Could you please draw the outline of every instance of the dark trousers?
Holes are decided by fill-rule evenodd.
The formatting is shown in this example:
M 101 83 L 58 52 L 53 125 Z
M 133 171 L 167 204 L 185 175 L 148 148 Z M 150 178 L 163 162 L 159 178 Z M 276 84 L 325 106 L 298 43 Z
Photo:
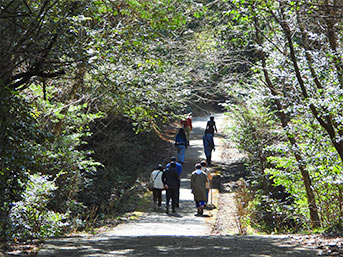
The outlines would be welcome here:
M 177 192 L 176 201 L 176 206 L 180 205 L 179 204 L 180 192 L 180 184 L 181 182 L 179 178 L 178 182 L 178 186 L 177 190 L 176 194 Z
M 158 206 L 161 206 L 162 200 L 162 189 L 153 188 L 153 201 L 154 203 L 158 203 Z
M 174 211 L 176 206 L 177 196 L 178 189 L 176 188 L 170 188 L 166 190 L 166 207 L 169 207 L 170 198 L 172 201 L 172 210 Z
M 204 153 L 205 151 L 206 160 L 208 165 L 212 164 L 211 163 L 211 154 L 213 149 L 209 147 L 207 147 L 203 150 L 205 150 Z

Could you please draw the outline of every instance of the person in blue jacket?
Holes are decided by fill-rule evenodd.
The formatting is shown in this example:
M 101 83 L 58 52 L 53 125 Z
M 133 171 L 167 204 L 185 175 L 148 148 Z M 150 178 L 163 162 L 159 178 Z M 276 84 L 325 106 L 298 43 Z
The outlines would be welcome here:
M 184 163 L 185 149 L 186 151 L 187 145 L 187 141 L 185 132 L 183 128 L 180 128 L 175 138 L 175 145 L 177 150 L 178 156 L 178 162 L 182 164 Z
M 203 142 L 204 150 L 206 158 L 207 164 L 208 166 L 211 165 L 212 150 L 215 150 L 214 139 L 213 141 L 213 136 L 207 128 L 203 137 Z

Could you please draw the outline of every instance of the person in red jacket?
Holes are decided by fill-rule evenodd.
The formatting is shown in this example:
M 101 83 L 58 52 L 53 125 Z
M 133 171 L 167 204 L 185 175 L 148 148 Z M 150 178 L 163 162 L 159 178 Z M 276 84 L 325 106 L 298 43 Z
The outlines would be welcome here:
M 181 125 L 182 125 L 185 131 L 187 142 L 187 143 L 189 146 L 190 134 L 192 130 L 192 119 L 191 115 L 188 115 L 185 119 L 181 121 Z

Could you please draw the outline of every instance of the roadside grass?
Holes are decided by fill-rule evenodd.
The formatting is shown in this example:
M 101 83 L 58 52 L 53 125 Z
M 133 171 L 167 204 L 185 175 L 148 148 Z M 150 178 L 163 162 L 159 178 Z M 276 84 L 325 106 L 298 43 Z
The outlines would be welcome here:
M 138 199 L 138 201 L 137 206 L 135 211 L 133 211 L 129 218 L 131 220 L 136 220 L 140 218 L 144 213 L 148 212 L 149 209 L 152 203 L 152 192 L 150 191 L 146 191 L 142 197 Z

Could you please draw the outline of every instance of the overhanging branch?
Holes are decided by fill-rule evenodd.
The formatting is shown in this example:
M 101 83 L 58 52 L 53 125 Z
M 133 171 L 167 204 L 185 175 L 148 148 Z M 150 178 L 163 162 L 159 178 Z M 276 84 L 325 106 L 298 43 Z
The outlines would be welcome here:
M 48 78 L 53 78 L 58 76 L 63 75 L 66 73 L 65 70 L 60 70 L 55 72 L 49 73 L 32 71 L 16 75 L 17 79 L 13 79 L 15 80 L 20 79 L 8 87 L 12 89 L 17 91 L 25 89 L 27 87 L 23 87 L 24 84 L 28 82 L 31 78 L 35 77 Z

